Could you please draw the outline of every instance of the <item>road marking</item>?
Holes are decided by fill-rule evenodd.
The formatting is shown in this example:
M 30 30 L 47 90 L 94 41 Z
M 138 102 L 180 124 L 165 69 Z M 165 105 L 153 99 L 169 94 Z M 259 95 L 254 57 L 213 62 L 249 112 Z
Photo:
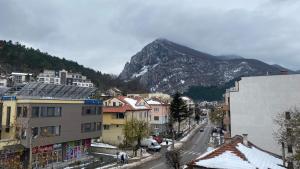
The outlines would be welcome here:
M 163 165 L 165 163 L 160 163 L 148 169 L 151 169 L 158 168 L 158 167 Z

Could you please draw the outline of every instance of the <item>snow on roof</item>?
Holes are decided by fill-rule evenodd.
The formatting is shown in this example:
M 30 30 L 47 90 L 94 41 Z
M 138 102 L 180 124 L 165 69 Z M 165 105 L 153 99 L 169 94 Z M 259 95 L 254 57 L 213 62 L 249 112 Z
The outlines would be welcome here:
M 183 96 L 182 95 L 181 99 L 186 100 L 191 100 L 189 97 Z
M 150 105 L 161 105 L 162 103 L 158 101 L 154 100 L 147 100 L 149 101 L 145 101 Z
M 248 147 L 241 143 L 243 142 L 241 136 L 236 136 L 232 138 L 231 143 L 226 143 L 219 147 L 215 149 L 205 153 L 187 165 L 204 167 L 209 168 L 219 168 L 223 169 L 227 168 L 244 169 L 257 169 L 255 168 L 264 169 L 270 169 L 268 168 L 277 169 L 284 169 L 284 167 L 281 167 L 282 161 L 279 157 L 273 154 L 263 150 L 259 148 L 250 142 L 248 140 Z
M 23 73 L 15 72 L 10 73 L 13 75 L 23 75 L 21 76 L 30 75 L 31 77 L 32 73 Z
M 131 106 L 135 109 L 150 109 L 144 105 L 137 105 L 137 103 L 138 101 L 134 99 L 130 98 L 124 98 L 124 99 L 129 105 L 130 103 L 130 107 Z
M 204 160 L 201 160 L 195 163 L 197 164 L 195 165 L 210 168 L 222 168 L 226 169 L 226 168 L 245 169 L 256 169 L 256 168 L 246 161 L 242 160 L 241 158 L 236 156 L 236 155 L 229 151 L 225 151 L 225 152 L 218 156 L 217 157 Z

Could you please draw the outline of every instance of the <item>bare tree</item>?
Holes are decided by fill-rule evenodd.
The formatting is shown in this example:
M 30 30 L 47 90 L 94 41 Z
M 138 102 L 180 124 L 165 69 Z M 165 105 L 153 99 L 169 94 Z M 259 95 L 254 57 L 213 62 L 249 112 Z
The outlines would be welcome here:
M 287 148 L 288 150 L 289 155 L 285 159 L 288 163 L 288 169 L 292 162 L 296 164 L 295 168 L 299 167 L 300 169 L 300 112 L 298 109 L 294 109 L 294 110 L 281 113 L 279 113 L 274 121 L 279 127 L 279 128 L 274 134 L 275 137 L 279 144 L 283 146 L 283 148 Z M 282 152 L 285 153 L 285 151 Z
M 178 169 L 180 168 L 181 156 L 179 150 L 180 149 L 173 149 L 171 150 L 166 152 L 165 154 L 166 160 L 166 164 L 171 168 Z

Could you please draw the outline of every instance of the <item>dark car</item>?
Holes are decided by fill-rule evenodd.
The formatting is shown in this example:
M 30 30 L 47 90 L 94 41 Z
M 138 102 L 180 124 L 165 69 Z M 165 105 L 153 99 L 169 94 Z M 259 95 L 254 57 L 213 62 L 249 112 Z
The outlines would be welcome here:
M 200 132 L 203 132 L 205 130 L 202 128 L 201 127 Z

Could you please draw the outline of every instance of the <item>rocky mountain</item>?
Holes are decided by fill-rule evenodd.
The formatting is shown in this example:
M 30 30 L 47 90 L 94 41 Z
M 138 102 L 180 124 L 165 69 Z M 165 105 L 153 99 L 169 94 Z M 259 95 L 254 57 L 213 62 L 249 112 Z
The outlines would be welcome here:
M 233 79 L 243 76 L 274 74 L 279 74 L 282 69 L 254 59 L 246 59 L 235 55 L 228 57 L 213 56 L 170 41 L 165 39 L 158 39 L 147 45 L 140 51 L 131 58 L 130 62 L 126 63 L 125 67 L 119 76 L 120 79 L 127 80 L 137 79 L 151 91 L 159 91 L 173 93 L 178 90 L 182 92 L 187 90 L 190 86 L 221 86 Z

